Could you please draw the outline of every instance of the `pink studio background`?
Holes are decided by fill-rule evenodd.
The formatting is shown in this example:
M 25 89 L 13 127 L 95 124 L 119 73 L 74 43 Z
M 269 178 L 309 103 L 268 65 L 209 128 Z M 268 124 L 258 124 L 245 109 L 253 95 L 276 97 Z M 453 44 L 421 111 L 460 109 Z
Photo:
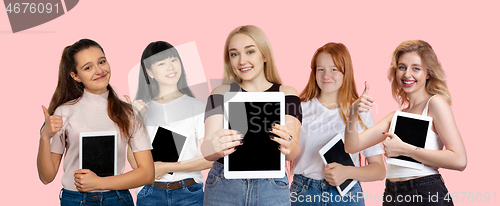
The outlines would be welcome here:
M 239 25 L 254 24 L 263 29 L 270 39 L 281 77 L 285 84 L 294 87 L 300 92 L 306 84 L 310 70 L 310 59 L 315 49 L 330 41 L 344 43 L 350 50 L 354 63 L 358 91 L 362 91 L 365 79 L 371 86 L 370 94 L 376 99 L 378 106 L 371 111 L 376 122 L 392 111 L 399 108 L 392 98 L 386 76 L 392 52 L 400 42 L 410 39 L 422 39 L 428 41 L 434 48 L 446 72 L 449 87 L 453 100 L 452 108 L 468 153 L 468 168 L 463 172 L 441 170 L 449 191 L 459 193 L 459 201 L 455 205 L 497 205 L 500 199 L 497 159 L 495 153 L 500 143 L 497 132 L 491 132 L 496 126 L 498 95 L 494 93 L 500 73 L 497 61 L 500 45 L 498 23 L 500 16 L 497 11 L 500 5 L 497 1 L 476 1 L 472 4 L 437 1 L 409 1 L 329 2 L 303 1 L 298 4 L 287 2 L 256 1 L 240 3 L 233 1 L 221 2 L 217 1 L 190 2 L 182 1 L 156 2 L 136 1 L 132 2 L 87 0 L 80 2 L 68 13 L 43 25 L 13 34 L 10 27 L 6 12 L 0 12 L 0 56 L 4 73 L 0 87 L 2 99 L 1 106 L 4 110 L 2 127 L 3 139 L 3 148 L 0 152 L 2 167 L 0 178 L 4 200 L 22 205 L 31 205 L 41 202 L 45 205 L 59 205 L 58 194 L 61 187 L 61 169 L 54 182 L 46 186 L 39 181 L 36 168 L 36 157 L 39 139 L 39 129 L 44 120 L 40 105 L 48 105 L 57 82 L 58 65 L 63 48 L 81 38 L 91 38 L 100 43 L 105 50 L 112 69 L 111 83 L 120 96 L 128 93 L 128 73 L 138 62 L 142 51 L 150 41 L 165 40 L 177 46 L 195 40 L 207 79 L 217 79 L 222 77 L 223 59 L 222 55 L 225 39 L 230 31 Z M 364 191 L 373 196 L 382 194 L 384 187 L 383 181 L 362 184 Z M 476 193 L 497 193 L 497 202 L 477 202 Z M 474 197 L 473 203 L 463 198 L 461 192 L 471 192 Z M 366 205 L 381 205 L 380 201 L 368 200 Z M 25 190 L 31 191 L 30 196 L 26 196 Z

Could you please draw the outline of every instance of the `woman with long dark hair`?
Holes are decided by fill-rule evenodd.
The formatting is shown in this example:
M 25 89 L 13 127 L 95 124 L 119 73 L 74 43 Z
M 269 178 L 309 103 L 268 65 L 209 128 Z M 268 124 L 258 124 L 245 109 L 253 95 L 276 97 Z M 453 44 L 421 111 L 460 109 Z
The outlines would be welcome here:
M 152 147 L 146 135 L 140 116 L 134 112 L 132 106 L 118 99 L 116 94 L 109 83 L 111 72 L 109 64 L 102 48 L 97 42 L 87 39 L 83 39 L 65 48 L 60 62 L 58 84 L 55 91 L 48 109 L 42 106 L 45 117 L 45 123 L 41 130 L 40 141 L 37 162 L 38 171 L 40 180 L 45 184 L 52 182 L 57 173 L 63 154 L 65 154 L 64 163 L 64 173 L 62 179 L 63 188 L 60 195 L 61 205 L 133 205 L 133 201 L 128 189 L 137 187 L 152 182 L 154 178 L 154 167 L 150 151 Z M 118 131 L 117 152 L 117 176 L 99 177 L 93 171 L 86 169 L 79 169 L 79 136 L 80 132 L 99 131 L 110 131 L 113 130 Z M 125 153 L 127 144 L 131 149 L 138 165 L 134 170 L 123 174 L 125 163 Z
M 133 105 L 139 109 L 144 116 L 144 121 L 153 143 L 153 156 L 170 146 L 161 143 L 161 139 L 156 140 L 155 130 L 161 126 L 173 129 L 186 135 L 183 148 L 177 148 L 182 150 L 177 162 L 169 162 L 155 161 L 155 183 L 144 186 L 137 194 L 137 205 L 203 205 L 203 183 L 201 171 L 212 167 L 212 162 L 206 160 L 198 154 L 198 143 L 201 143 L 204 133 L 203 115 L 205 103 L 195 98 L 187 84 L 186 74 L 181 57 L 175 47 L 165 41 L 157 41 L 151 43 L 145 48 L 141 57 L 141 70 L 139 74 L 139 82 L 138 91 Z M 129 155 L 129 161 L 134 169 L 136 167 L 133 156 Z

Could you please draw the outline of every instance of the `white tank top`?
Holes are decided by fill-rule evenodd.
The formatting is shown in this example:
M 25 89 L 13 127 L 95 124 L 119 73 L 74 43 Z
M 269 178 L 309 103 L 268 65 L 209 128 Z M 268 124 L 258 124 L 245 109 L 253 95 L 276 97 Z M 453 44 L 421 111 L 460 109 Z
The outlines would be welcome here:
M 418 176 L 426 176 L 436 174 L 438 174 L 438 167 L 434 167 L 426 165 L 421 169 L 417 169 L 406 167 L 391 164 L 387 164 L 386 178 L 398 178 Z M 434 150 L 442 150 L 443 144 L 439 137 L 434 131 L 430 130 L 427 135 L 427 141 L 426 139 L 425 149 Z M 428 107 L 430 101 L 435 95 L 428 99 L 428 101 L 422 113 L 423 117 L 428 115 Z

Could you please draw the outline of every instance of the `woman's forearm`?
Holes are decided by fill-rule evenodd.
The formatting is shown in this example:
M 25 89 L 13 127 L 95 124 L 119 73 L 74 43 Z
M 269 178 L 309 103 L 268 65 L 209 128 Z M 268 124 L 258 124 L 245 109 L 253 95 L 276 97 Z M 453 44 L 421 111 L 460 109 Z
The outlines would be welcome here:
M 166 173 L 171 172 L 185 172 L 198 171 L 208 169 L 212 167 L 213 162 L 211 161 L 207 161 L 204 157 L 200 156 L 195 158 L 188 160 L 177 162 L 155 162 L 155 166 L 158 167 L 157 170 L 159 169 L 163 171 L 162 172 Z
M 462 171 L 466 168 L 467 162 L 466 155 L 458 152 L 452 151 L 448 149 L 442 150 L 430 150 L 413 146 L 408 144 L 408 148 L 406 149 L 406 153 L 402 155 L 404 155 L 412 158 L 426 165 L 436 167 Z
M 141 186 L 152 183 L 154 180 L 154 166 L 150 150 L 147 150 L 134 153 L 134 156 L 138 167 L 126 173 L 119 175 L 106 177 L 102 177 L 100 185 L 102 190 L 119 190 L 135 188 Z
M 213 147 L 211 143 L 212 142 L 207 142 L 212 140 L 211 139 L 205 138 L 205 139 L 202 144 L 200 149 L 203 156 L 206 160 L 207 161 L 215 161 L 219 159 L 220 157 L 220 155 L 213 150 Z
M 152 183 L 154 180 L 154 167 L 149 168 L 139 167 L 128 172 L 120 175 L 115 176 L 103 177 L 101 180 L 102 190 L 121 190 L 134 188 L 142 186 L 148 184 Z
M 39 177 L 43 184 L 48 184 L 53 181 L 57 173 L 57 172 L 62 155 L 60 154 L 56 154 L 51 152 L 50 143 L 50 138 L 45 138 L 41 137 L 39 143 L 39 148 L 37 156 L 37 166 Z
M 348 153 L 353 154 L 360 151 L 361 150 L 358 146 L 359 141 L 358 128 L 358 115 L 351 114 L 348 119 L 345 130 L 345 139 L 344 137 L 345 143 L 344 141 L 345 151 Z
M 297 140 L 292 140 L 295 141 L 295 145 L 294 143 L 291 149 L 290 154 L 286 155 L 285 156 L 285 157 L 287 161 L 291 161 L 295 159 L 298 155 L 300 152 L 300 146 L 298 142 L 300 141 Z
M 361 167 L 351 167 L 351 178 L 363 182 L 382 180 L 385 178 L 386 173 L 385 164 L 384 166 L 382 155 L 376 155 L 378 156 L 370 157 L 371 158 L 377 158 L 377 161 L 370 161 L 369 159 L 369 164 L 365 166 Z

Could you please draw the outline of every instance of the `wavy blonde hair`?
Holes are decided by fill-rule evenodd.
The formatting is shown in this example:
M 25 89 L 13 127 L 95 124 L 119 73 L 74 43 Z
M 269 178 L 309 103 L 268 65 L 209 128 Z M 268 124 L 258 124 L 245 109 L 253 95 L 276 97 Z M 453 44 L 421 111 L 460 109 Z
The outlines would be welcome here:
M 252 38 L 255 42 L 257 47 L 260 51 L 266 60 L 264 63 L 264 74 L 267 81 L 274 83 L 281 84 L 281 80 L 280 78 L 275 64 L 273 55 L 270 44 L 264 32 L 259 28 L 255 26 L 251 25 L 247 25 L 243 26 L 240 26 L 234 29 L 228 36 L 225 43 L 224 50 L 224 74 L 223 79 L 225 80 L 223 84 L 229 84 L 234 81 L 241 83 L 242 80 L 234 73 L 230 63 L 228 47 L 230 41 L 234 35 L 239 34 L 244 34 Z
M 404 91 L 399 85 L 396 78 L 396 72 L 398 68 L 398 61 L 401 55 L 410 52 L 416 52 L 420 57 L 422 61 L 423 65 L 426 69 L 429 77 L 426 82 L 426 90 L 429 94 L 434 95 L 438 94 L 445 98 L 451 106 L 451 97 L 446 84 L 444 72 L 440 63 L 438 60 L 436 55 L 430 44 L 422 40 L 408 40 L 401 43 L 394 51 L 391 64 L 388 75 L 388 78 L 391 83 L 392 97 L 399 103 L 401 107 L 407 106 L 409 103 L 408 95 Z

